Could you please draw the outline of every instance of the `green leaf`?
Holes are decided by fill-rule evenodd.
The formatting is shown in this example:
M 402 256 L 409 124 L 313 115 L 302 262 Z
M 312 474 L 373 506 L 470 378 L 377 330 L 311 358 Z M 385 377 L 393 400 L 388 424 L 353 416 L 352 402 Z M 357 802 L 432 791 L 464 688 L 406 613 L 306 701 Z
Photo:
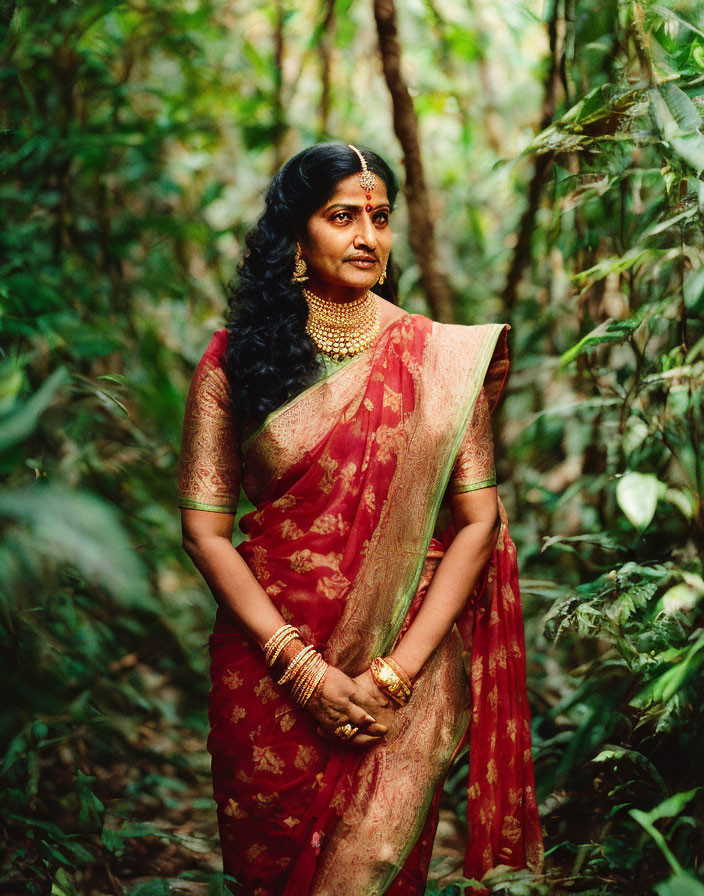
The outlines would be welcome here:
M 637 529 L 644 530 L 653 519 L 662 485 L 654 475 L 629 472 L 619 479 L 616 489 L 617 502 L 632 525 Z
M 655 890 L 658 896 L 704 896 L 704 884 L 686 872 L 681 871 L 659 884 L 655 885 Z
M 587 349 L 601 344 L 622 342 L 641 325 L 639 321 L 632 320 L 616 321 L 609 318 L 585 336 L 575 345 L 562 354 L 560 361 L 560 368 L 563 368 Z
M 79 822 L 84 831 L 100 830 L 102 823 L 102 814 L 104 811 L 103 803 L 95 796 L 90 787 L 91 782 L 96 781 L 95 777 L 84 774 L 79 768 L 77 771 L 77 789 L 80 807 L 79 812 Z
M 699 132 L 702 122 L 698 110 L 687 94 L 670 81 L 656 86 L 649 91 L 651 106 L 657 126 L 665 142 L 669 144 L 678 156 L 695 170 L 699 176 L 704 172 L 704 136 Z
M 154 602 L 148 593 L 146 571 L 122 529 L 115 509 L 99 498 L 86 492 L 73 491 L 61 486 L 50 486 L 40 483 L 22 488 L 0 491 L 0 515 L 13 520 L 17 524 L 25 527 L 32 534 L 37 554 L 58 564 L 73 564 L 86 578 L 103 586 L 126 606 L 153 607 Z
M 58 389 L 70 380 L 68 372 L 65 367 L 60 367 L 52 373 L 37 391 L 27 401 L 0 418 L 0 451 L 20 442 L 29 436 L 35 428 L 41 416 L 48 407 Z

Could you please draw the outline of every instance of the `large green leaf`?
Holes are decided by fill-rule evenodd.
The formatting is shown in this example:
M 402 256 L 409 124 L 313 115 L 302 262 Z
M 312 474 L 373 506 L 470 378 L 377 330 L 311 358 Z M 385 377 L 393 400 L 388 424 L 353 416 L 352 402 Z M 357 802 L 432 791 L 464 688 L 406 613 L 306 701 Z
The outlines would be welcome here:
M 0 491 L 0 516 L 12 520 L 14 524 L 26 528 L 31 535 L 37 556 L 58 565 L 70 564 L 76 567 L 85 578 L 102 586 L 124 605 L 144 608 L 153 606 L 153 600 L 150 596 L 144 567 L 122 528 L 116 511 L 107 502 L 87 492 L 73 491 L 61 485 L 49 485 L 39 482 L 30 486 Z
M 704 137 L 700 132 L 702 120 L 696 107 L 687 94 L 674 84 L 667 82 L 651 89 L 649 93 L 654 117 L 662 137 L 682 159 L 700 175 L 704 172 Z
M 628 519 L 635 528 L 643 530 L 652 521 L 660 494 L 663 489 L 662 483 L 652 474 L 643 474 L 636 472 L 629 472 L 622 476 L 618 481 L 616 489 L 616 497 L 619 505 Z

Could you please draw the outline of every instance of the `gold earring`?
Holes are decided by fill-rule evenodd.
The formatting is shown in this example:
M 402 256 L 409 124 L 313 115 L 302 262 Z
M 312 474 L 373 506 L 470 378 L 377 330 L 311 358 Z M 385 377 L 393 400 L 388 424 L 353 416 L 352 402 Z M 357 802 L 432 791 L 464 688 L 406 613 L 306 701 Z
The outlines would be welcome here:
M 295 283 L 300 283 L 304 282 L 308 279 L 307 274 L 307 265 L 302 255 L 300 246 L 297 242 L 296 247 L 296 252 L 294 262 L 293 274 L 291 280 Z
M 387 262 L 385 262 L 378 280 L 379 285 L 383 285 L 385 281 L 386 277 L 387 267 Z

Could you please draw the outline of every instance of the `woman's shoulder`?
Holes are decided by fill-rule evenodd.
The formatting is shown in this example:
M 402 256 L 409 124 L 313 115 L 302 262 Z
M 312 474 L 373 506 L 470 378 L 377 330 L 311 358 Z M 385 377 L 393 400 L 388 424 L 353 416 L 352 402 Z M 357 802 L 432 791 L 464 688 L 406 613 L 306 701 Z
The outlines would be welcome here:
M 201 357 L 201 363 L 209 363 L 223 368 L 225 361 L 225 356 L 227 345 L 227 339 L 228 333 L 225 327 L 214 331 Z
M 400 307 L 378 296 L 380 304 L 381 326 L 382 329 L 399 319 L 403 317 L 411 317 L 409 313 Z

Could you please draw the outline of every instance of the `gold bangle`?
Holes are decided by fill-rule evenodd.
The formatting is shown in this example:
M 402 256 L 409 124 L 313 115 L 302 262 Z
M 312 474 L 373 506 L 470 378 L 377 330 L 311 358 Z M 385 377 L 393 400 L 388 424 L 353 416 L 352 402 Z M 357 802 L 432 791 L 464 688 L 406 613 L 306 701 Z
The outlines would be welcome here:
M 269 666 L 272 667 L 274 666 L 281 653 L 288 644 L 295 640 L 302 640 L 297 630 L 293 632 L 289 632 L 281 641 L 275 649 L 269 660 L 267 660 Z
M 324 664 L 319 670 L 310 687 L 310 692 L 304 695 L 301 705 L 305 706 L 317 691 L 321 684 L 326 674 L 329 667 L 325 661 Z
M 325 662 L 317 651 L 311 655 L 297 672 L 291 691 L 292 698 L 299 702 L 301 697 L 306 691 L 320 668 L 320 664 Z
M 385 657 L 385 662 L 393 668 L 410 693 L 413 686 L 411 678 L 401 666 L 391 657 Z
M 262 648 L 267 662 L 269 662 L 269 658 L 279 644 L 288 634 L 293 633 L 300 634 L 295 626 L 288 624 L 283 624 L 266 642 Z
M 317 666 L 314 654 L 309 658 L 313 661 L 305 664 L 299 669 L 292 683 L 291 690 L 291 695 L 294 700 L 298 701 L 300 696 L 306 688 Z
M 403 705 L 407 702 L 410 696 L 410 690 L 401 679 L 394 669 L 381 657 L 375 657 L 371 664 L 370 671 L 373 679 L 379 688 L 387 694 L 394 702 Z
M 301 650 L 293 659 L 289 664 L 281 679 L 278 682 L 279 685 L 285 684 L 292 679 L 303 662 L 316 650 L 312 645 L 308 645 Z

